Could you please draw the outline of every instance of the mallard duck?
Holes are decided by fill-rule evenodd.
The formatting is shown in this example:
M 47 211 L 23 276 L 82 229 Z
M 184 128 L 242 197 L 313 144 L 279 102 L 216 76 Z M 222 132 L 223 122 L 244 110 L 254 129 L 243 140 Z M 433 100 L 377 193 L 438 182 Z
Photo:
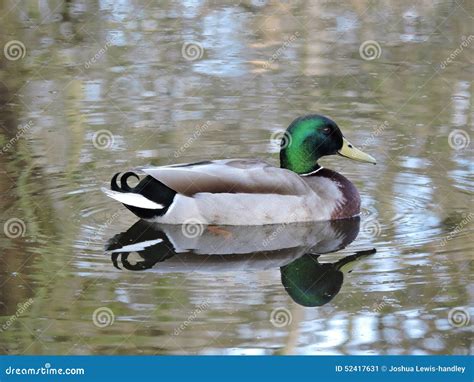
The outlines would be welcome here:
M 375 158 L 354 147 L 343 135 L 335 122 L 324 116 L 314 114 L 297 118 L 288 127 L 283 137 L 280 152 L 280 168 L 263 161 L 254 159 L 228 159 L 155 167 L 145 167 L 124 173 L 120 179 L 120 187 L 117 181 L 120 173 L 115 174 L 111 181 L 111 189 L 102 189 L 108 196 L 122 203 L 139 218 L 165 224 L 240 225 L 258 225 L 342 219 L 357 216 L 360 212 L 360 196 L 355 186 L 343 175 L 319 165 L 318 160 L 324 156 L 337 154 L 354 160 L 376 164 Z M 140 181 L 135 187 L 130 187 L 127 181 L 132 176 Z M 142 180 L 137 173 L 145 174 Z

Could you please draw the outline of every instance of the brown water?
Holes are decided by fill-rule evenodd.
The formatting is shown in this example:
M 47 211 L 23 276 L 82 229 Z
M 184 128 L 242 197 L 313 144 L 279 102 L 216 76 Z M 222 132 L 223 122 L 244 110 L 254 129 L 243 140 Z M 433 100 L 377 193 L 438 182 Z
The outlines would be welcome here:
M 403 1 L 367 2 L 254 1 L 204 2 L 85 1 L 0 2 L 0 145 L 1 232 L 0 237 L 0 353 L 25 354 L 472 354 L 472 328 L 473 182 L 473 129 L 472 86 L 473 70 L 472 1 L 417 2 Z M 189 243 L 178 228 L 145 228 L 131 213 L 99 192 L 114 173 L 136 166 L 233 157 L 262 157 L 277 163 L 277 146 L 272 139 L 297 116 L 315 111 L 332 117 L 350 140 L 378 159 L 376 167 L 335 157 L 321 162 L 349 177 L 360 190 L 363 206 L 360 222 L 223 231 L 205 227 Z M 104 253 L 105 246 L 136 244 L 145 237 L 148 247 L 132 247 L 129 253 Z M 305 293 L 295 296 L 294 284 L 302 287 Z

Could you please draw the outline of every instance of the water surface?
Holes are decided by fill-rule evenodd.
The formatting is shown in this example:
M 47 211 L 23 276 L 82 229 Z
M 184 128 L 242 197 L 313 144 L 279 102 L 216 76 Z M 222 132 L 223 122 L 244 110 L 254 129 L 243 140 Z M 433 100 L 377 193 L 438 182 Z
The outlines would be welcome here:
M 468 1 L 420 3 L 406 1 L 368 2 L 251 1 L 203 2 L 86 1 L 4 2 L 0 5 L 0 43 L 19 41 L 19 53 L 3 51 L 0 61 L 0 189 L 1 193 L 0 268 L 0 352 L 11 354 L 472 354 L 471 330 L 473 229 L 472 100 L 472 6 Z M 290 226 L 232 231 L 203 228 L 194 241 L 183 243 L 180 229 L 143 227 L 131 213 L 99 192 L 115 172 L 146 164 L 160 165 L 217 158 L 260 157 L 278 164 L 278 146 L 274 139 L 296 116 L 316 112 L 332 117 L 351 141 L 378 159 L 375 167 L 336 157 L 322 159 L 322 164 L 344 174 L 356 184 L 362 196 L 362 216 L 343 228 L 326 223 L 303 228 Z M 131 248 L 129 256 L 113 250 L 128 244 L 139 244 L 142 230 L 152 245 Z

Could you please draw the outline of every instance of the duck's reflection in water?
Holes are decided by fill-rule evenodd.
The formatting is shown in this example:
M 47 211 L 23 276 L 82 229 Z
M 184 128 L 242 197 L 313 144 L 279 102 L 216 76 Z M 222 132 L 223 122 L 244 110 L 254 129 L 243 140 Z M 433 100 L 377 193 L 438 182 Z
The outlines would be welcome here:
M 158 272 L 206 272 L 253 271 L 280 268 L 282 284 L 287 292 L 296 303 L 307 307 L 320 306 L 330 301 L 340 291 L 345 274 L 349 273 L 356 262 L 364 257 L 375 253 L 375 249 L 359 252 L 333 263 L 319 263 L 321 255 L 338 251 L 350 244 L 358 235 L 360 218 L 335 221 L 299 224 L 256 226 L 243 226 L 159 225 L 138 221 L 126 231 L 111 238 L 106 247 L 115 267 L 136 271 L 154 268 Z

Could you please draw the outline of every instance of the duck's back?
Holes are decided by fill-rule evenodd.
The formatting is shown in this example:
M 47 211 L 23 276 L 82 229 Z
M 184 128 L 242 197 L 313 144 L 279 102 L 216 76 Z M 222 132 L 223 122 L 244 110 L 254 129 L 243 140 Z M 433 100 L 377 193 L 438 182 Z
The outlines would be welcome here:
M 206 161 L 186 164 L 146 168 L 140 168 L 139 170 L 161 182 L 178 193 L 185 196 L 192 196 L 199 193 L 206 193 L 219 194 L 223 193 L 242 194 L 266 194 L 289 195 L 303 195 L 309 192 L 308 186 L 298 175 L 291 171 L 273 166 L 264 161 L 251 159 L 228 159 L 224 160 Z

